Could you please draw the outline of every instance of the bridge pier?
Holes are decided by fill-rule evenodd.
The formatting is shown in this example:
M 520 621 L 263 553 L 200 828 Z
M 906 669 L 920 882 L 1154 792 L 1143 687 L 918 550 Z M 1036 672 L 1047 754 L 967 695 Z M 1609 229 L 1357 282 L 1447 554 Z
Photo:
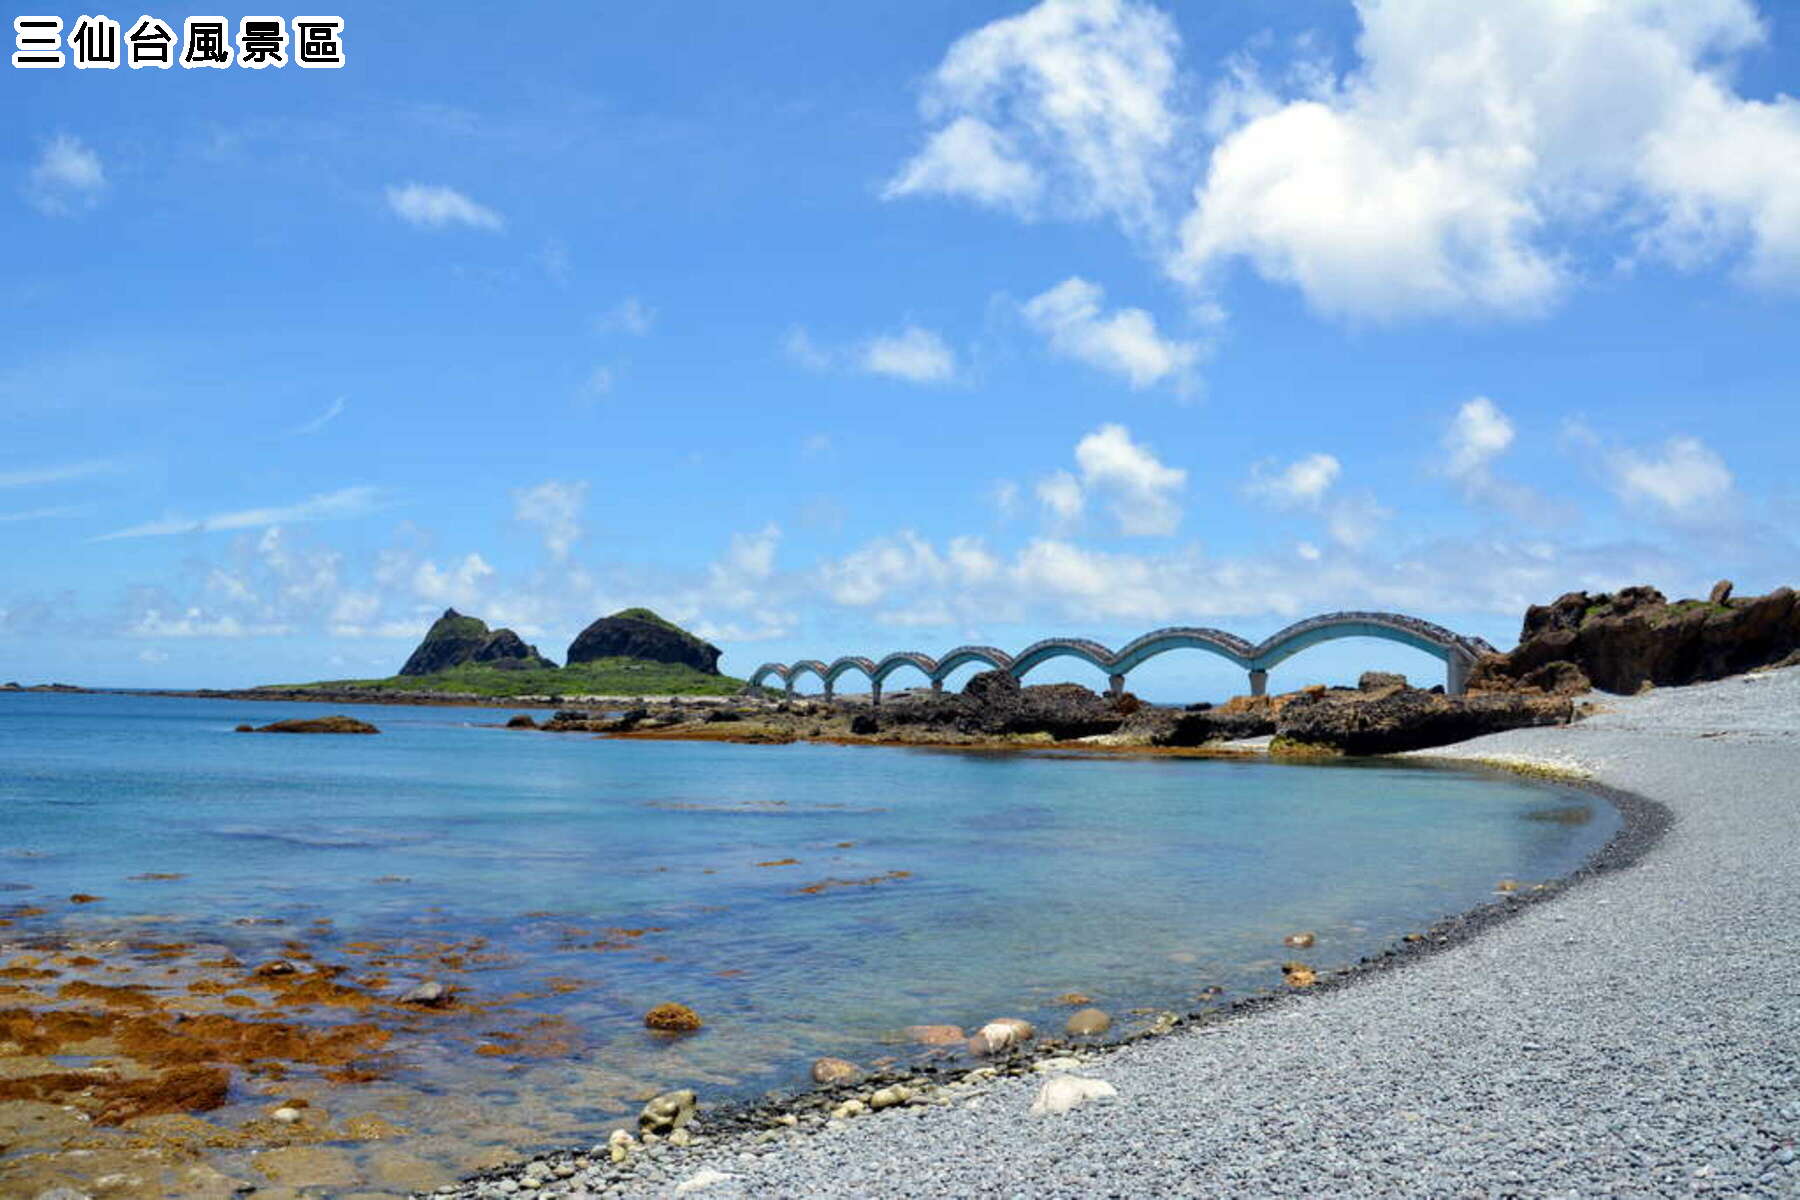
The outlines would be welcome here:
M 1266 670 L 1254 669 L 1249 672 L 1250 694 L 1254 697 L 1261 697 L 1267 695 L 1267 684 L 1268 674 Z
M 939 679 L 933 679 L 931 683 L 933 694 L 937 696 L 941 696 L 943 692 L 943 680 Z
M 880 681 L 872 681 L 870 691 L 872 707 L 878 708 L 881 703 L 882 689 L 882 685 Z
M 1449 695 L 1463 695 L 1467 689 L 1467 680 L 1472 664 L 1461 656 L 1453 655 L 1447 660 L 1445 693 Z
M 1115 700 L 1124 694 L 1125 675 L 1121 673 L 1109 674 L 1108 681 L 1108 696 Z
M 828 702 L 832 701 L 834 697 L 834 682 L 828 679 L 825 683 L 823 691 L 823 698 Z

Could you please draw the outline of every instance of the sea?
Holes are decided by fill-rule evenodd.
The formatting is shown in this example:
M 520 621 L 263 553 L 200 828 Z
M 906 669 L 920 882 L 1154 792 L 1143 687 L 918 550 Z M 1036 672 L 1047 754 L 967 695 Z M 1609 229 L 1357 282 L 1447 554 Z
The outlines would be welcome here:
M 658 1090 L 693 1086 L 707 1104 L 806 1087 L 810 1062 L 827 1054 L 871 1067 L 957 1059 L 959 1048 L 921 1045 L 906 1029 L 1022 1017 L 1056 1033 L 1078 995 L 1111 1013 L 1120 1036 L 1155 1020 L 1284 988 L 1284 963 L 1338 970 L 1441 918 L 1574 871 L 1613 835 L 1621 818 L 1606 801 L 1581 790 L 1496 772 L 1372 762 L 1334 763 L 624 740 L 503 728 L 505 709 L 363 705 L 343 710 L 380 728 L 379 736 L 250 736 L 234 727 L 339 710 L 310 705 L 136 694 L 0 694 L 0 913 L 40 910 L 0 930 L 0 963 L 58 947 L 111 947 L 97 969 L 171 995 L 193 982 L 178 946 L 209 959 L 331 965 L 385 997 L 432 979 L 452 989 L 455 1003 L 397 1031 L 372 1079 L 335 1083 L 300 1065 L 279 1080 L 235 1076 L 230 1103 L 207 1119 L 230 1126 L 295 1093 L 337 1113 L 381 1113 L 407 1131 L 406 1152 L 447 1178 L 507 1154 L 599 1141 Z M 645 1029 L 645 1012 L 668 1001 L 691 1007 L 703 1028 L 678 1037 Z M 334 1024 L 360 1016 L 327 1006 L 283 1009 L 281 1019 Z

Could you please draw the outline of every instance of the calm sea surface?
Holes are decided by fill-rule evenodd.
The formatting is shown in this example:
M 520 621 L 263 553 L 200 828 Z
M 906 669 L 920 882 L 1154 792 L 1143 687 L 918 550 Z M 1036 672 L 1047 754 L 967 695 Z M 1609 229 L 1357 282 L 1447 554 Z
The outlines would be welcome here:
M 350 962 L 369 945 L 472 945 L 453 973 L 425 957 L 388 969 L 397 987 L 426 976 L 454 982 L 477 1000 L 509 999 L 509 1027 L 547 1016 L 559 1032 L 551 1051 L 525 1061 L 471 1053 L 496 1020 L 456 1022 L 400 1048 L 391 1087 L 442 1097 L 438 1131 L 461 1137 L 454 1098 L 512 1105 L 516 1141 L 578 1139 L 629 1110 L 642 1089 L 692 1082 L 710 1099 L 800 1084 L 811 1057 L 830 1053 L 862 1061 L 917 1053 L 892 1037 L 903 1026 L 1021 1015 L 1060 1029 L 1059 993 L 1084 991 L 1130 1027 L 1130 1008 L 1190 1008 L 1214 984 L 1230 998 L 1279 984 L 1281 961 L 1347 964 L 1440 916 L 1484 902 L 1503 878 L 1533 882 L 1567 873 L 1607 840 L 1619 822 L 1611 806 L 1583 794 L 1500 776 L 1400 767 L 954 753 L 879 748 L 661 743 L 501 730 L 497 710 L 366 707 L 347 710 L 384 730 L 380 737 L 235 735 L 233 725 L 332 712 L 320 706 L 145 697 L 0 694 L 0 907 L 52 899 L 61 932 L 90 939 L 153 926 L 157 937 L 223 945 L 250 962 L 300 938 L 320 960 Z M 666 999 L 691 1004 L 708 1022 L 703 1034 L 673 1042 L 646 1035 L 641 1014 Z M 1302 954 L 1282 948 L 1285 933 L 1315 932 L 1317 948 Z M 65 900 L 77 891 L 104 898 L 75 908 Z

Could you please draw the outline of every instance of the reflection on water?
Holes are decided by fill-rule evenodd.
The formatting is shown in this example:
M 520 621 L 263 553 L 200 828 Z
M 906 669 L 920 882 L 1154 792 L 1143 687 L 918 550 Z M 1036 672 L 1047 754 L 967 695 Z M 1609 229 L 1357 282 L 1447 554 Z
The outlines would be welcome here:
M 810 1058 L 827 1053 L 866 1062 L 924 1053 L 893 1035 L 910 1025 L 974 1025 L 1006 1013 L 1060 1027 L 1059 996 L 1080 991 L 1131 1028 L 1130 1008 L 1190 1008 L 1224 988 L 1224 999 L 1280 984 L 1282 962 L 1348 963 L 1440 915 L 1486 901 L 1499 879 L 1538 880 L 1567 873 L 1614 832 L 1616 813 L 1583 795 L 1518 780 L 1389 766 L 1297 767 L 1254 762 L 966 755 L 804 745 L 773 747 L 602 740 L 482 727 L 478 710 L 360 709 L 385 732 L 376 738 L 238 736 L 232 726 L 309 713 L 306 706 L 130 697 L 0 696 L 0 848 L 12 904 L 45 909 L 0 930 L 7 960 L 36 946 L 61 955 L 54 984 L 91 976 L 182 1006 L 244 1017 L 329 1024 L 372 1019 L 393 1033 L 371 1081 L 333 1084 L 303 1065 L 276 1079 L 240 1071 L 211 1123 L 232 1130 L 263 1121 L 273 1096 L 306 1100 L 312 1148 L 335 1147 L 365 1187 L 449 1175 L 511 1149 L 587 1140 L 656 1089 L 688 1083 L 711 1099 L 800 1084 Z M 700 1035 L 674 1041 L 643 1030 L 642 1013 L 669 999 L 693 1006 L 707 1022 Z M 441 1012 L 402 1012 L 392 997 L 428 977 L 457 988 L 458 1003 Z M 294 962 L 311 991 L 245 978 L 271 960 Z M 407 1132 L 360 1140 L 345 1137 L 345 1121 L 376 1114 Z M 250 1170 L 230 1146 L 209 1150 L 227 1170 Z M 1313 949 L 1284 949 L 1284 934 L 1314 932 Z M 335 987 L 373 998 L 312 1003 Z

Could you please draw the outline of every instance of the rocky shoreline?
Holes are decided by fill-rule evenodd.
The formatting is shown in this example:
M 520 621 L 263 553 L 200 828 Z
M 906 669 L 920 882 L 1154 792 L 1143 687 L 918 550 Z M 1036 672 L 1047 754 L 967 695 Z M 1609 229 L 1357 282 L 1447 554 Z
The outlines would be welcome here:
M 1070 1036 L 1026 1037 L 991 1055 L 864 1074 L 799 1092 L 772 1091 L 757 1100 L 697 1106 L 689 1094 L 679 1140 L 654 1133 L 643 1136 L 661 1096 L 647 1103 L 638 1138 L 618 1129 L 593 1146 L 545 1154 L 484 1172 L 430 1194 L 450 1200 L 486 1200 L 528 1192 L 553 1198 L 699 1192 L 729 1177 L 713 1163 L 754 1163 L 810 1139 L 842 1131 L 851 1120 L 896 1119 L 902 1112 L 954 1107 L 977 1112 L 1003 1081 L 1028 1081 L 1041 1100 L 1075 1072 L 1103 1069 L 1110 1058 L 1128 1049 L 1286 1010 L 1457 948 L 1590 880 L 1633 866 L 1663 838 L 1672 823 L 1672 811 L 1654 799 L 1540 768 L 1498 765 L 1489 768 L 1557 778 L 1560 783 L 1609 802 L 1624 819 L 1618 832 L 1580 868 L 1560 878 L 1497 894 L 1495 900 L 1432 923 L 1357 961 L 1309 971 L 1303 982 L 1183 1012 L 1159 1012 L 1149 1026 L 1104 1041 Z M 1467 770 L 1466 762 L 1441 764 Z
M 834 1118 L 836 1106 L 890 1081 L 700 1111 L 701 1136 L 684 1149 L 652 1142 L 616 1158 L 608 1144 L 485 1174 L 437 1194 L 458 1199 L 517 1194 L 635 1196 L 1134 1194 L 1145 1191 L 1258 1194 L 1788 1194 L 1800 1179 L 1799 1106 L 1776 1080 L 1796 1063 L 1795 1014 L 1779 1000 L 1797 904 L 1788 883 L 1799 856 L 1792 784 L 1800 750 L 1800 671 L 1775 671 L 1625 700 L 1573 726 L 1503 732 L 1427 758 L 1552 776 L 1593 775 L 1582 787 L 1615 803 L 1625 819 L 1619 834 L 1580 871 L 1543 889 L 1508 893 L 1296 993 L 1255 997 L 1172 1021 L 1167 1035 L 1124 1039 L 1107 1049 L 1041 1043 L 983 1067 L 915 1076 L 917 1094 L 888 1112 Z M 1054 1078 L 1083 1079 L 1079 1112 L 1055 1118 L 1040 1102 Z

